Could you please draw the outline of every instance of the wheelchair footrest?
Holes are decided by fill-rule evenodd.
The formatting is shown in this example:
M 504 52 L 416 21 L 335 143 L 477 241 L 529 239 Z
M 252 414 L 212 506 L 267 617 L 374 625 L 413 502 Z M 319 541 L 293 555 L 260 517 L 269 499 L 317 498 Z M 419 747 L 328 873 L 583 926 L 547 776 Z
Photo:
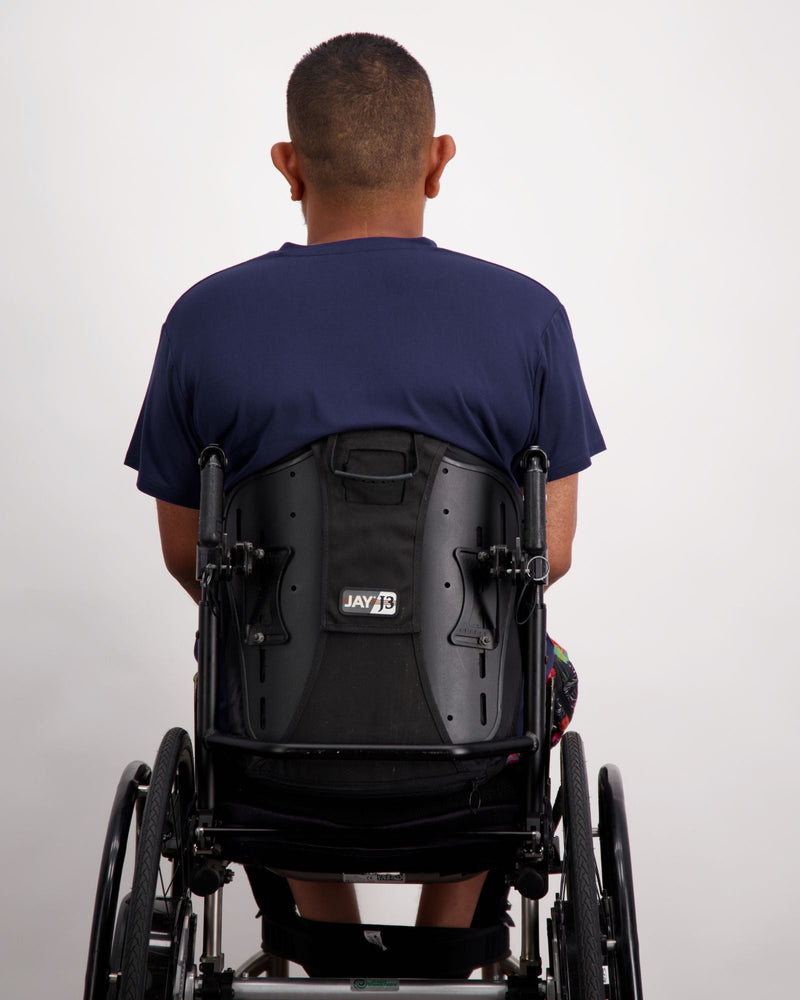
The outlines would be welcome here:
M 279 921 L 264 915 L 262 925 L 263 947 L 265 951 L 299 963 L 311 977 L 335 978 L 352 977 L 420 979 L 466 979 L 475 968 L 502 960 L 510 954 L 508 925 L 500 924 L 489 927 L 449 928 L 372 924 L 349 924 L 307 920 L 295 914 Z

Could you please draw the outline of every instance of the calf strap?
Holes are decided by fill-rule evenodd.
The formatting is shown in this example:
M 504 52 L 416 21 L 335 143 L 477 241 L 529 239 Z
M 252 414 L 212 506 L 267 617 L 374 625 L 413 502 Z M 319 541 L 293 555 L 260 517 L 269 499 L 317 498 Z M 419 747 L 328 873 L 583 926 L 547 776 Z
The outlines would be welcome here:
M 345 978 L 362 977 L 375 978 L 466 979 L 475 968 L 500 961 L 510 955 L 508 926 L 504 923 L 488 927 L 451 928 L 372 924 L 351 924 L 309 920 L 292 913 L 279 920 L 264 915 L 262 923 L 263 951 L 291 960 L 302 966 L 310 977 Z

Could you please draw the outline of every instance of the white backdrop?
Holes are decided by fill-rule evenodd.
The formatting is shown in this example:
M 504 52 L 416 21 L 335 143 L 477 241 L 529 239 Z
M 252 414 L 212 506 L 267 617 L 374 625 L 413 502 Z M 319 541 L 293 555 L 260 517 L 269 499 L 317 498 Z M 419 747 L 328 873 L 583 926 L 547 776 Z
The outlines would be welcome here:
M 151 759 L 164 729 L 190 720 L 194 609 L 162 568 L 152 500 L 139 494 L 122 460 L 148 378 L 161 322 L 175 298 L 200 276 L 304 236 L 300 214 L 268 160 L 270 142 L 286 136 L 282 96 L 291 67 L 309 46 L 345 30 L 373 30 L 397 37 L 429 70 L 437 99 L 439 130 L 453 133 L 459 149 L 427 218 L 427 233 L 441 245 L 486 257 L 535 276 L 562 297 L 570 312 L 590 392 L 610 449 L 582 476 L 580 522 L 573 571 L 549 596 L 551 632 L 567 646 L 581 673 L 580 728 L 592 770 L 613 759 L 626 777 L 647 1000 L 793 995 L 796 944 L 798 735 L 795 720 L 798 532 L 795 521 L 798 230 L 798 6 L 791 0 L 612 0 L 596 2 L 309 2 L 301 6 L 266 2 L 6 0 L 0 18 L 0 71 L 3 77 L 2 416 L 2 896 L 3 992 L 10 997 L 80 996 L 100 847 L 116 778 L 130 758 Z M 227 956 L 234 964 L 257 947 L 254 907 L 241 884 L 228 898 Z M 402 920 L 412 903 L 391 897 L 367 902 Z

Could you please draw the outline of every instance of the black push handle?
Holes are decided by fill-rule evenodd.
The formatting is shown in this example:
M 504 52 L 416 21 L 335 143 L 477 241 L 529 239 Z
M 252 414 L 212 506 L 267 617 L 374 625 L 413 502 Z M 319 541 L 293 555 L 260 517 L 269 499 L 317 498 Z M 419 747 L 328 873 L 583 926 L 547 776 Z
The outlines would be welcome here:
M 200 468 L 200 481 L 199 545 L 205 547 L 214 547 L 222 544 L 223 487 L 226 458 L 220 446 L 213 444 L 204 448 L 198 461 Z
M 224 472 L 226 464 L 225 454 L 219 445 L 213 444 L 204 448 L 198 460 L 200 471 L 200 498 L 199 525 L 196 566 L 196 579 L 202 583 L 202 593 L 199 605 L 198 683 L 195 722 L 196 749 L 198 762 L 198 806 L 202 814 L 214 808 L 214 773 L 203 739 L 204 734 L 215 729 L 218 664 L 217 656 L 218 634 L 218 616 L 215 593 L 224 559 L 223 504 Z
M 524 505 L 522 548 L 531 556 L 546 556 L 546 486 L 549 463 L 545 452 L 537 446 L 532 446 L 525 451 L 521 463 L 523 471 Z

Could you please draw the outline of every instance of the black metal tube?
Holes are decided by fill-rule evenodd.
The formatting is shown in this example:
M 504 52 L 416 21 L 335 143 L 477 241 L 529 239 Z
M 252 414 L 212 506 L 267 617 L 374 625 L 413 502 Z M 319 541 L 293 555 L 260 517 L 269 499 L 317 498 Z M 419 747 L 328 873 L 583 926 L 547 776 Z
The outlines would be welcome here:
M 210 764 L 205 736 L 214 731 L 216 722 L 217 658 L 218 618 L 204 586 L 204 593 L 199 605 L 198 679 L 196 695 L 195 721 L 195 748 L 197 759 L 199 779 L 198 788 L 198 806 L 200 810 L 209 810 L 214 808 L 214 790 L 213 769 Z
M 526 683 L 523 715 L 527 732 L 535 733 L 542 747 L 546 747 L 551 735 L 546 730 L 546 608 L 543 601 L 543 585 L 534 584 L 534 608 L 527 628 L 528 660 L 531 665 L 530 675 L 532 683 Z M 526 793 L 527 817 L 538 818 L 543 808 L 545 788 L 547 776 L 545 770 L 549 755 L 541 751 L 531 758 L 528 765 L 528 780 Z
M 470 759 L 536 751 L 539 745 L 538 739 L 530 733 L 520 737 L 493 742 L 447 745 L 339 744 L 275 743 L 262 742 L 215 732 L 207 732 L 206 739 L 207 744 L 244 749 L 255 755 L 267 757 L 332 759 L 422 759 L 437 760 Z
M 223 556 L 223 498 L 225 455 L 219 445 L 210 445 L 204 449 L 199 458 L 200 474 L 200 494 L 199 533 L 197 555 L 197 579 L 202 581 L 202 595 L 199 605 L 198 652 L 198 677 L 195 712 L 195 744 L 199 776 L 198 793 L 198 805 L 201 810 L 214 809 L 214 777 L 205 740 L 205 735 L 215 729 L 218 662 L 217 642 L 218 638 L 218 623 L 216 602 L 219 585 L 219 572 Z
M 543 812 L 549 757 L 547 752 L 550 736 L 547 730 L 546 693 L 546 609 L 544 603 L 544 574 L 535 568 L 533 575 L 535 579 L 527 581 L 532 588 L 531 611 L 526 627 L 525 688 L 523 719 L 525 731 L 534 733 L 539 739 L 543 751 L 528 759 L 526 777 L 526 812 L 529 822 L 538 824 Z M 521 545 L 526 559 L 540 561 L 547 556 L 546 529 L 546 491 L 548 460 L 544 450 L 534 446 L 527 449 L 522 458 L 524 503 Z

